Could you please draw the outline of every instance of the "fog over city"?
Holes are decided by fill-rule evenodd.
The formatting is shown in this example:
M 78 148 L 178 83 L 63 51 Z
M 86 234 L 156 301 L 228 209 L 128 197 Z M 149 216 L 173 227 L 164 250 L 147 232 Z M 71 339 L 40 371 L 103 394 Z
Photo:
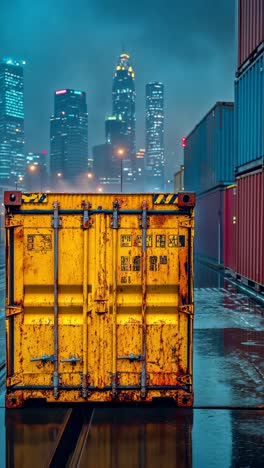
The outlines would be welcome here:
M 129 54 L 135 74 L 136 149 L 145 148 L 145 87 L 148 82 L 162 82 L 164 86 L 164 116 L 165 176 L 171 176 L 182 161 L 181 137 L 188 134 L 196 123 L 216 101 L 229 101 L 233 99 L 233 85 L 235 65 L 235 2 L 228 0 L 213 2 L 209 0 L 171 1 L 161 3 L 155 0 L 135 1 L 129 5 L 118 0 L 97 2 L 82 0 L 71 1 L 65 0 L 48 0 L 44 2 L 29 0 L 16 0 L 12 2 L 1 0 L 0 57 L 12 57 L 25 60 L 27 64 L 24 69 L 25 114 L 25 152 L 39 152 L 44 149 L 50 151 L 49 132 L 49 120 L 54 108 L 54 91 L 58 89 L 80 89 L 87 93 L 89 155 L 92 155 L 92 146 L 104 143 L 105 139 L 104 119 L 112 113 L 112 82 L 119 55 L 123 51 Z

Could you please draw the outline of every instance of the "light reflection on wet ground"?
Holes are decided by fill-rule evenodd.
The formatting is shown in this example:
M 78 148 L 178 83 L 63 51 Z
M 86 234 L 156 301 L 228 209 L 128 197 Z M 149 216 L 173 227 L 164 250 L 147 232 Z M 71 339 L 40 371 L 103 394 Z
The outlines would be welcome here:
M 147 468 L 154 467 L 210 467 L 220 468 L 232 466 L 243 467 L 259 466 L 258 464 L 263 452 L 263 440 L 260 435 L 264 433 L 264 412 L 216 410 L 180 410 L 172 409 L 136 411 L 131 409 L 118 413 L 112 410 L 96 412 L 89 436 L 80 466 L 85 468 L 88 460 L 97 460 L 97 468 L 142 467 Z
M 236 290 L 218 271 L 212 270 L 199 264 L 195 269 L 194 373 L 195 410 L 125 408 L 119 409 L 96 409 L 85 451 L 85 460 L 81 466 L 112 467 L 191 467 L 255 467 L 262 466 L 264 451 L 264 410 L 257 410 L 253 408 L 263 407 L 264 345 L 264 308 Z M 4 421 L 4 408 L 0 412 L 0 466 L 5 466 L 4 457 L 5 450 L 8 463 L 12 459 L 16 462 L 6 466 L 31 467 L 41 466 L 44 455 L 54 443 L 58 429 L 58 414 L 56 409 L 38 410 L 38 418 L 34 422 L 26 409 L 19 412 L 21 420 L 17 419 L 16 412 L 8 412 L 6 432 L 7 440 L 5 440 Z M 4 319 L 0 312 L 0 361 L 4 354 Z M 242 408 L 230 410 L 230 407 Z M 3 394 L 0 403 L 3 405 Z
M 239 292 L 219 273 L 203 266 L 204 276 L 212 275 L 210 288 L 200 287 L 200 277 L 196 278 L 195 287 L 194 353 L 194 382 L 195 406 L 205 406 L 230 407 L 234 406 L 245 407 L 263 406 L 264 348 L 264 311 L 263 307 Z M 202 278 L 202 286 L 205 280 Z M 220 282 L 221 286 L 216 286 Z
M 148 468 L 158 467 L 175 468 L 183 467 L 190 468 L 260 467 L 263 455 L 264 411 L 256 410 L 220 410 L 160 408 L 139 408 L 105 409 L 95 409 L 94 416 L 79 467 L 91 466 L 98 468 L 133 468 L 137 467 Z M 5 446 L 7 466 L 28 468 L 45 465 L 45 461 L 54 446 L 65 410 L 59 409 L 41 410 L 14 411 L 7 414 L 7 435 L 9 443 Z

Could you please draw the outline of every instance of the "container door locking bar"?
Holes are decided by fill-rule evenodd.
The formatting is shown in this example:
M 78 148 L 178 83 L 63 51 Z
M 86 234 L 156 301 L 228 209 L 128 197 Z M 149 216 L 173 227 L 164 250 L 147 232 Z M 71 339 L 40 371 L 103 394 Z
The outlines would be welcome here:
M 54 362 L 55 358 L 55 356 L 53 355 L 49 355 L 43 354 L 43 355 L 39 357 L 33 358 L 30 359 L 30 362 L 39 361 L 46 362 L 51 361 L 49 362 Z
M 88 246 L 88 232 L 92 225 L 89 212 L 91 208 L 91 204 L 85 200 L 82 202 L 83 214 L 83 220 L 82 224 L 83 234 L 83 366 L 81 378 L 81 388 L 82 386 L 81 394 L 84 399 L 88 398 L 88 394 L 87 385 L 89 384 L 88 379 L 88 355 L 87 357 L 88 349 L 88 323 L 87 319 L 88 307 Z M 75 357 L 75 365 L 77 361 Z
M 113 284 L 113 303 L 112 326 L 112 362 L 111 385 L 111 395 L 113 399 L 116 397 L 117 390 L 117 386 L 119 381 L 119 377 L 117 373 L 117 317 L 117 259 L 118 237 L 118 228 L 120 227 L 119 220 L 119 216 L 118 211 L 120 207 L 120 204 L 118 200 L 113 201 L 113 210 L 112 221 L 111 226 L 113 230 L 113 268 L 112 272 Z
M 53 382 L 53 394 L 55 399 L 59 399 L 59 386 L 58 363 L 58 231 L 61 226 L 61 220 L 59 216 L 59 204 L 56 199 L 53 204 L 54 212 L 52 222 L 52 226 L 54 230 L 54 357 L 53 361 L 54 365 Z
M 146 335 L 147 331 L 146 326 L 146 319 L 147 297 L 147 229 L 149 226 L 148 222 L 147 209 L 147 202 L 144 200 L 142 204 L 142 214 L 140 218 L 140 226 L 142 230 L 142 261 L 143 265 L 142 270 L 142 353 L 141 357 L 142 367 L 140 380 L 141 390 L 141 398 L 144 399 L 146 398 L 146 383 L 147 379 L 146 372 Z
M 130 360 L 131 362 L 136 361 L 141 361 L 142 357 L 141 355 L 134 355 L 132 352 L 130 355 L 126 356 L 118 356 L 117 359 L 124 360 Z
M 69 357 L 71 358 L 66 359 L 62 359 L 59 361 L 63 363 L 64 361 L 65 363 L 68 362 L 72 364 L 73 365 L 77 365 L 75 364 L 81 360 L 80 358 L 76 358 L 73 354 L 72 356 Z

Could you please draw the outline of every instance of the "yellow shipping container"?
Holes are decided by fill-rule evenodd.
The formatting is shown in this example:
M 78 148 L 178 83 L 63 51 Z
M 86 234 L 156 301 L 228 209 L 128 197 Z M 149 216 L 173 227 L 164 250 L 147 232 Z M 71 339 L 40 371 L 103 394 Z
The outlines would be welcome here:
M 171 397 L 181 406 L 191 406 L 193 401 L 192 372 L 193 284 L 194 193 L 166 194 L 25 194 L 15 191 L 5 193 L 6 218 L 7 286 L 6 312 L 7 349 L 6 407 L 19 407 L 26 399 L 43 398 L 50 402 L 119 401 L 150 401 L 154 398 Z

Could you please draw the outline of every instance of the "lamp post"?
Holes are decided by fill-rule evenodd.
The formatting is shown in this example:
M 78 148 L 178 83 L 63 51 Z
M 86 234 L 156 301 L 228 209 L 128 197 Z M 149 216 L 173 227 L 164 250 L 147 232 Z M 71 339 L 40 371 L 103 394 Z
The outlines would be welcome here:
M 85 174 L 85 179 L 87 179 L 83 182 L 85 182 L 84 188 L 85 186 L 85 192 L 88 188 L 89 191 L 93 191 L 94 186 L 95 182 L 94 178 L 95 178 L 94 172 L 90 171 L 86 173 Z
M 120 188 L 121 194 L 123 191 L 123 161 L 125 154 L 125 149 L 123 148 L 118 148 L 117 151 L 117 155 L 120 159 L 121 163 L 121 167 L 120 182 Z
M 170 185 L 172 182 L 172 180 L 170 179 L 166 179 L 166 191 L 168 191 L 170 187 Z
M 24 179 L 24 177 L 20 176 L 19 176 L 15 184 L 16 189 L 17 191 L 18 182 L 22 182 Z
M 29 178 L 28 188 L 31 192 L 32 188 L 32 175 L 38 171 L 38 167 L 36 165 L 32 164 L 28 166 L 28 173 L 29 175 L 28 180 Z M 35 182 L 34 180 L 33 182 Z M 33 185 L 34 187 L 34 184 Z
M 58 191 L 60 190 L 61 182 L 63 179 L 63 173 L 59 171 L 55 174 L 53 181 L 54 187 L 53 185 L 53 190 Z

